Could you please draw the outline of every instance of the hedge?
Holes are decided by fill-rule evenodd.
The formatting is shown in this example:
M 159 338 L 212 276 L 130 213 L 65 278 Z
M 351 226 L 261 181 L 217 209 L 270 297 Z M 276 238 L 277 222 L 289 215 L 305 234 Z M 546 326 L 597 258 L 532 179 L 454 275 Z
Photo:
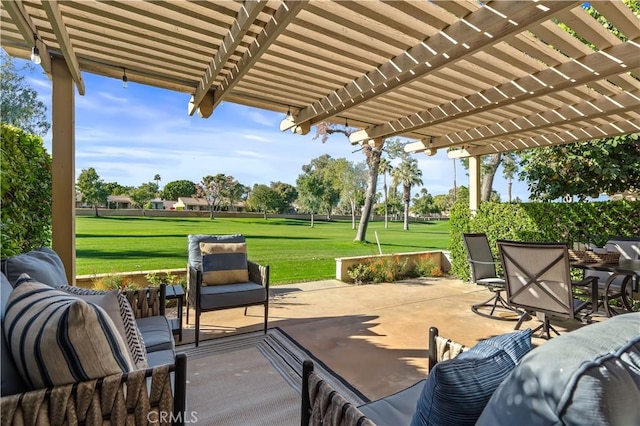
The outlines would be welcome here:
M 466 251 L 462 239 L 462 234 L 469 232 L 481 232 L 486 233 L 496 259 L 498 255 L 496 241 L 500 239 L 523 241 L 536 241 L 565 242 L 571 245 L 578 241 L 584 242 L 588 239 L 601 245 L 610 236 L 640 236 L 640 201 L 606 201 L 608 202 L 564 203 L 497 203 L 487 202 L 481 203 L 476 215 L 472 216 L 468 207 L 460 202 L 453 207 L 450 218 L 450 246 L 452 262 L 450 273 L 468 282 L 470 274 Z
M 0 253 L 3 258 L 51 244 L 51 157 L 44 148 L 42 138 L 29 134 L 18 128 L 1 123 L 0 128 L 1 142 L 0 177 L 1 209 L 0 242 L 1 246 Z

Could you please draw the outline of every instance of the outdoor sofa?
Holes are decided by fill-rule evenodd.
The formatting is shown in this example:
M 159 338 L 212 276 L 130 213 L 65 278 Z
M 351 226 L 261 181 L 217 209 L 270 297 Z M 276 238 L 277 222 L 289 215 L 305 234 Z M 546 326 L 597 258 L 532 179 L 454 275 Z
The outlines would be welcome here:
M 1 360 L 1 425 L 96 424 L 183 424 L 186 398 L 186 355 L 176 353 L 171 326 L 164 315 L 165 287 L 147 288 L 141 290 L 102 292 L 68 286 L 63 264 L 55 252 L 48 247 L 2 260 L 1 315 L 2 319 Z M 46 344 L 46 350 L 37 351 Z
M 547 425 L 555 424 L 572 425 L 640 425 L 640 313 L 628 313 L 566 333 L 530 350 L 527 346 L 527 330 L 530 345 L 530 329 L 502 335 L 481 342 L 472 348 L 466 348 L 439 335 L 434 327 L 430 331 L 428 376 L 414 385 L 389 396 L 355 407 L 314 372 L 312 361 L 305 361 L 303 368 L 301 425 L 347 426 L 401 425 L 473 425 L 492 426 L 526 424 Z

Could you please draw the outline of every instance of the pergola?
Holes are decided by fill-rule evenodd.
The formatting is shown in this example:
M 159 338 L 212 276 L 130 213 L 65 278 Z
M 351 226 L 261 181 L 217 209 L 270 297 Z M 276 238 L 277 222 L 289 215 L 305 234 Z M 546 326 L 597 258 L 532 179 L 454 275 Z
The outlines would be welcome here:
M 351 143 L 381 146 L 385 138 L 400 136 L 417 140 L 407 146 L 407 151 L 432 153 L 445 148 L 452 158 L 469 157 L 471 208 L 478 206 L 481 155 L 640 132 L 640 20 L 622 1 L 598 0 L 588 2 L 610 24 L 606 27 L 587 12 L 583 3 L 565 0 L 509 1 L 434 0 L 426 1 L 187 1 L 1 0 L 1 46 L 11 55 L 29 59 L 34 45 L 40 52 L 42 69 L 52 78 L 53 186 L 53 246 L 61 256 L 72 281 L 75 274 L 74 151 L 74 85 L 80 95 L 86 93 L 82 72 L 117 78 L 191 94 L 184 112 L 209 117 L 223 100 L 283 113 L 280 129 L 306 135 L 315 123 L 330 122 L 360 129 L 349 136 Z

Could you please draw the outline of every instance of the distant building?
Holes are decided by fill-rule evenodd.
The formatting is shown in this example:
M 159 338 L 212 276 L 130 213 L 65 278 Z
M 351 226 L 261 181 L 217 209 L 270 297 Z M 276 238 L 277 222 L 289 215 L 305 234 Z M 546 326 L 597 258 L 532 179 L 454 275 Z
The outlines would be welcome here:
M 175 210 L 183 210 L 204 211 L 208 211 L 210 208 L 207 202 L 204 198 L 190 197 L 179 197 L 177 202 L 173 205 Z
M 115 209 L 132 209 L 132 201 L 129 196 L 117 195 L 111 195 L 107 197 L 108 208 Z
M 150 201 L 150 209 L 162 210 L 166 209 L 164 202 L 165 201 L 159 198 L 155 198 Z

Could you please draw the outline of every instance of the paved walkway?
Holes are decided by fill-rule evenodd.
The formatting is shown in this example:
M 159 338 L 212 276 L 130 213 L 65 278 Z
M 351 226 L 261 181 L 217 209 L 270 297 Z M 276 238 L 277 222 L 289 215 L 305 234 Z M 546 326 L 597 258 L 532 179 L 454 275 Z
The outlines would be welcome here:
M 386 284 L 374 284 L 357 286 L 332 280 L 284 285 L 271 288 L 272 299 L 269 313 L 270 327 L 280 327 L 308 350 L 370 398 L 374 399 L 391 393 L 413 384 L 427 373 L 428 327 L 437 326 L 441 334 L 466 345 L 472 345 L 485 338 L 512 331 L 516 321 L 501 321 L 483 318 L 470 311 L 470 305 L 483 301 L 490 296 L 490 292 L 482 287 L 447 278 L 426 278 Z M 227 334 L 257 330 L 262 328 L 263 309 L 259 306 L 249 307 L 248 316 L 243 315 L 244 308 L 205 313 L 201 319 L 201 339 L 221 337 Z M 578 321 L 558 322 L 557 329 L 561 332 L 581 326 Z M 186 326 L 183 343 L 193 342 L 193 311 L 191 311 L 191 324 Z M 536 319 L 524 323 L 523 327 L 534 327 L 538 325 Z M 544 340 L 535 338 L 533 344 L 542 344 Z

